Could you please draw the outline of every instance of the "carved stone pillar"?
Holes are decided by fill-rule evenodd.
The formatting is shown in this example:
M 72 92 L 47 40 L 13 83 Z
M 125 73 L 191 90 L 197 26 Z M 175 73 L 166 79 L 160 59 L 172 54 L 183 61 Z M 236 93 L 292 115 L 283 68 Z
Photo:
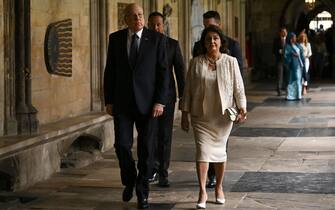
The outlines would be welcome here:
M 103 97 L 102 80 L 106 58 L 107 40 L 107 16 L 106 18 L 107 13 L 106 8 L 107 10 L 107 5 L 106 0 L 91 0 L 90 3 L 90 17 L 91 39 L 91 92 L 92 90 L 91 99 L 91 111 L 102 111 L 104 108 Z
M 4 80 L 5 98 L 4 96 L 5 104 L 4 129 L 4 135 L 17 135 L 17 125 L 15 107 L 15 5 L 14 1 L 10 0 L 4 0 L 4 5 L 3 9 L 4 13 L 4 58 Z
M 31 29 L 30 14 L 30 0 L 24 0 L 24 39 L 25 47 L 24 45 L 25 53 L 25 93 L 26 95 L 25 100 L 29 115 L 28 114 L 29 121 L 29 125 L 30 133 L 36 133 L 38 130 L 38 125 L 39 123 L 37 117 L 37 112 L 36 108 L 32 105 L 32 100 L 31 79 L 31 32 L 30 27 Z
M 26 105 L 26 94 L 25 89 L 26 85 L 25 80 L 25 73 L 26 69 L 25 62 L 25 52 L 26 54 L 25 45 L 25 27 L 24 20 L 25 16 L 24 14 L 25 10 L 24 1 L 22 0 L 15 0 L 15 59 L 16 57 L 15 64 L 15 73 L 16 95 L 16 114 L 18 126 L 18 133 L 26 134 L 30 132 L 29 125 L 29 113 L 28 108 Z
M 15 0 L 15 91 L 16 95 L 15 100 L 16 101 L 15 105 L 17 124 L 17 129 L 19 134 L 29 134 L 36 133 L 38 129 L 38 121 L 36 116 L 37 110 L 32 106 L 31 99 L 31 78 L 30 76 L 31 72 L 30 39 L 30 0 Z
M 157 0 L 150 0 L 150 13 L 154 11 L 159 11 L 158 4 L 157 5 Z
M 191 38 L 190 34 L 191 30 L 190 24 L 191 26 L 191 17 L 190 19 L 191 11 L 191 0 L 185 0 L 183 1 L 179 1 L 178 4 L 178 16 L 180 20 L 179 24 L 178 25 L 179 42 L 182 52 L 184 59 L 185 67 L 186 71 L 188 69 L 189 61 L 191 57 L 191 48 L 192 50 L 191 42 Z
M 224 26 L 226 29 L 226 33 L 228 34 L 225 34 L 231 37 L 234 37 L 234 30 L 233 32 L 234 27 L 233 23 L 234 19 L 233 10 L 233 4 L 232 0 L 227 0 L 226 3 L 227 4 L 226 7 L 227 16 L 225 17 L 227 18 L 225 24 L 224 22 Z

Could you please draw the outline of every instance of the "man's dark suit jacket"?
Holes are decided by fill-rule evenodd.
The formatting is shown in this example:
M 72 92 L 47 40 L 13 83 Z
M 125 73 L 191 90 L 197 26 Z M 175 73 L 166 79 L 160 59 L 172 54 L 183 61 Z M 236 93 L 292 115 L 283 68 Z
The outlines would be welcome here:
M 168 102 L 172 103 L 176 102 L 176 89 L 173 71 L 173 67 L 176 78 L 178 86 L 178 91 L 179 97 L 181 97 L 183 93 L 185 81 L 184 78 L 185 71 L 184 70 L 184 64 L 183 59 L 178 41 L 175 40 L 171 38 L 167 38 L 167 43 L 168 63 L 169 73 L 168 75 L 169 79 L 168 98 Z
M 104 88 L 105 104 L 113 104 L 113 114 L 122 113 L 126 113 L 132 110 L 128 109 L 133 108 L 133 104 L 136 104 L 138 111 L 143 115 L 151 113 L 154 103 L 165 104 L 167 100 L 167 89 L 168 81 L 167 77 L 168 71 L 166 48 L 166 38 L 162 34 L 143 28 L 136 65 L 133 69 L 129 62 L 127 50 L 127 41 L 128 29 L 124 29 L 110 34 L 109 39 L 109 44 L 107 56 L 107 61 L 104 78 Z
M 243 62 L 241 49 L 239 43 L 233 39 L 232 39 L 229 37 L 225 36 L 225 38 L 227 42 L 227 47 L 229 51 L 229 55 L 234 57 L 237 59 L 241 74 L 243 77 Z M 196 41 L 198 42 L 195 42 L 192 52 L 192 56 L 195 57 L 201 54 L 203 54 L 203 50 L 200 41 Z
M 278 36 L 274 38 L 273 42 L 273 46 L 272 50 L 274 55 L 275 55 L 277 63 L 278 62 L 283 62 L 284 56 L 284 45 L 282 43 L 281 38 L 282 37 Z M 281 55 L 279 52 L 280 48 L 281 49 L 283 53 Z

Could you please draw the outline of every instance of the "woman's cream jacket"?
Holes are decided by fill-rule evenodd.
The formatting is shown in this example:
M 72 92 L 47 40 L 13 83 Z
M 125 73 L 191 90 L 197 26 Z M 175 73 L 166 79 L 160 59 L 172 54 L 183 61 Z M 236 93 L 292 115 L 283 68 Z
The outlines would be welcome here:
M 218 87 L 219 91 L 222 108 L 222 115 L 224 115 L 226 109 L 235 105 L 239 108 L 246 110 L 246 99 L 244 87 L 237 60 L 233 57 L 226 54 L 222 54 L 220 58 L 216 62 L 216 67 Z M 183 96 L 181 102 L 181 110 L 191 113 L 191 115 L 195 116 L 199 116 L 203 115 L 204 105 L 204 93 L 205 83 L 204 71 L 210 71 L 208 68 L 208 63 L 204 55 L 201 55 L 196 57 L 191 60 L 187 74 L 185 87 Z

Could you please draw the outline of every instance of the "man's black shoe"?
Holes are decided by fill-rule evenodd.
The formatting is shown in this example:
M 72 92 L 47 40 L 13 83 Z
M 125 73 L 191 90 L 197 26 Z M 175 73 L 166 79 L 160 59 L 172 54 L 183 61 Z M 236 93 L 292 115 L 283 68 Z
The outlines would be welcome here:
M 159 177 L 159 179 L 158 186 L 161 187 L 169 187 L 170 185 L 169 181 L 167 177 Z
M 149 208 L 149 204 L 147 198 L 143 198 L 145 199 L 138 199 L 138 201 L 137 205 L 138 209 L 145 209 Z
M 124 190 L 123 189 L 122 200 L 125 202 L 127 202 L 131 200 L 133 196 L 133 187 L 126 186 Z
M 207 183 L 206 187 L 209 188 L 214 188 L 216 185 L 216 181 L 215 176 L 213 177 L 209 177 L 208 183 Z
M 152 183 L 157 181 L 158 179 L 158 173 L 157 172 L 153 174 L 152 177 L 151 177 L 148 179 L 149 183 Z

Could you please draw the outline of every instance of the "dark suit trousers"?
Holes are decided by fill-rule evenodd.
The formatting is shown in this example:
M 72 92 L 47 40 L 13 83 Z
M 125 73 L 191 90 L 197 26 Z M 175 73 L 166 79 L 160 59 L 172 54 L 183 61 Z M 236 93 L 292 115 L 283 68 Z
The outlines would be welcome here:
M 277 91 L 280 92 L 284 87 L 285 89 L 284 74 L 284 61 L 280 60 L 279 62 L 278 60 L 276 64 L 277 68 Z
M 172 137 L 173 125 L 174 118 L 175 102 L 171 102 L 166 104 L 163 115 L 158 118 L 158 126 L 156 142 L 156 163 L 157 165 L 155 167 L 160 177 L 168 177 L 168 170 L 170 162 L 171 150 Z
M 138 112 L 136 107 L 127 113 L 119 113 L 114 116 L 115 136 L 115 142 L 114 146 L 118 158 L 121 171 L 121 179 L 123 185 L 133 187 L 136 185 L 136 193 L 139 199 L 148 197 L 149 191 L 149 187 L 148 178 L 151 174 L 153 165 L 151 160 L 153 159 L 154 151 L 153 143 L 154 139 L 154 130 L 156 126 L 157 119 L 147 115 L 143 115 Z M 131 151 L 133 143 L 133 133 L 134 123 L 138 132 L 137 143 L 137 151 L 138 161 L 137 165 L 138 171 L 138 175 L 137 173 L 134 160 Z

